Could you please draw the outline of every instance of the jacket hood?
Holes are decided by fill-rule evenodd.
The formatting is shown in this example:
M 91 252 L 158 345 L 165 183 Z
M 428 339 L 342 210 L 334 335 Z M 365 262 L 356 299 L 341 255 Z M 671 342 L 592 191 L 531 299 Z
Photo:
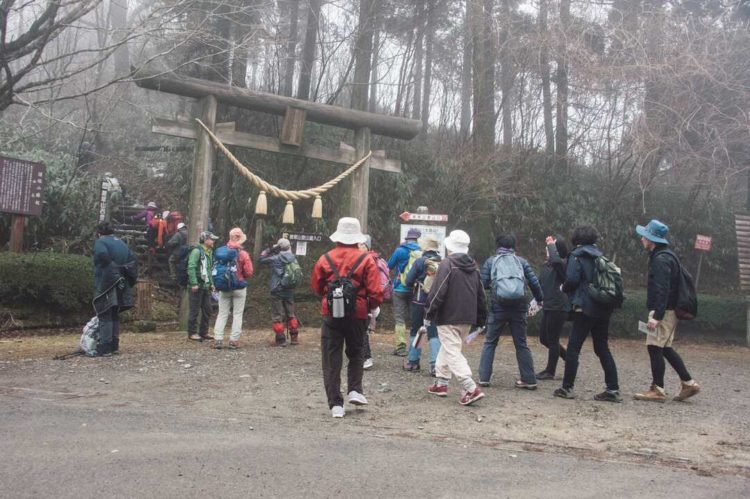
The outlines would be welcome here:
M 280 260 L 286 264 L 292 262 L 295 258 L 294 254 L 290 251 L 283 251 L 279 253 Z
M 418 243 L 414 241 L 407 241 L 399 245 L 402 247 L 408 250 L 409 251 L 418 250 L 422 251 Z
M 453 265 L 463 271 L 468 273 L 475 272 L 477 269 L 476 261 L 466 254 L 452 254 L 447 257 Z
M 584 254 L 595 258 L 603 255 L 603 252 L 595 245 L 583 245 L 581 246 L 577 246 L 571 253 L 572 255 L 577 256 L 584 255 Z

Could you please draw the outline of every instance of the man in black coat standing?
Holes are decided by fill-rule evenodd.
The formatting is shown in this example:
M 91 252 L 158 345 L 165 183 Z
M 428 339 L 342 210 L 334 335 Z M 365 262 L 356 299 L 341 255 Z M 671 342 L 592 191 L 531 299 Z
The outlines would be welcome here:
M 667 226 L 658 220 L 652 220 L 645 226 L 636 225 L 636 231 L 644 248 L 650 252 L 647 292 L 647 305 L 649 313 L 647 326 L 649 330 L 646 341 L 651 363 L 652 383 L 648 392 L 634 394 L 636 400 L 663 402 L 667 399 L 664 388 L 665 358 L 681 378 L 681 391 L 673 400 L 681 401 L 693 396 L 700 391 L 700 386 L 693 380 L 680 356 L 672 347 L 675 332 L 679 321 L 674 310 L 677 304 L 680 273 L 680 262 L 678 257 L 669 247 L 669 243 L 666 237 L 669 230 Z

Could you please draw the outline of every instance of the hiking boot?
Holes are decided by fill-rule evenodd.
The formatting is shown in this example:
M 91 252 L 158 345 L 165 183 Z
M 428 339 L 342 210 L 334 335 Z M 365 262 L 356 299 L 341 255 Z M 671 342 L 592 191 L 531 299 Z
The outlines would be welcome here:
M 697 383 L 693 381 L 693 383 L 689 385 L 684 382 L 681 383 L 682 386 L 679 394 L 673 397 L 673 400 L 678 401 L 682 401 L 695 395 L 700 392 L 700 387 Z
M 556 397 L 567 399 L 574 399 L 575 397 L 572 387 L 571 389 L 562 388 L 562 387 L 557 389 L 552 393 Z
M 197 334 L 192 334 L 188 336 L 189 341 L 190 340 L 197 341 L 203 341 L 203 338 Z
M 403 370 L 408 371 L 415 372 L 420 371 L 420 365 L 418 361 L 416 362 L 408 361 L 408 360 L 403 363 Z
M 222 349 L 223 347 L 223 341 L 221 340 L 215 340 L 213 345 L 215 349 Z
M 619 391 L 612 391 L 606 390 L 598 394 L 594 395 L 593 400 L 598 401 L 604 401 L 609 402 L 618 403 L 622 401 L 622 397 L 620 396 Z
M 292 333 L 290 333 L 290 345 L 299 345 L 298 333 L 296 332 Z
M 448 391 L 448 386 L 436 384 L 435 382 L 434 384 L 428 387 L 427 392 L 440 397 L 447 397 Z
M 393 355 L 396 356 L 402 357 L 406 357 L 408 353 L 406 347 L 404 346 L 399 346 L 393 351 Z
M 537 380 L 554 380 L 554 374 L 550 373 L 545 370 L 538 373 L 536 375 Z
M 477 386 L 473 392 L 465 392 L 462 396 L 459 402 L 460 404 L 465 406 L 470 405 L 484 397 L 486 395 Z
M 214 340 L 214 336 L 213 336 L 209 334 L 205 334 L 207 335 L 203 335 L 200 337 L 204 340 Z
M 279 333 L 281 334 L 276 334 L 275 339 L 275 346 L 280 347 L 286 347 L 286 337 L 284 333 Z
M 372 358 L 368 358 L 364 361 L 363 365 L 363 369 L 366 370 L 368 370 L 372 368 L 374 364 L 374 362 Z
M 666 401 L 666 394 L 664 390 L 660 387 L 656 385 L 652 384 L 648 392 L 638 393 L 634 394 L 634 399 L 642 401 L 663 402 L 662 403 Z
M 234 350 L 239 349 L 239 342 L 237 341 L 230 340 L 229 343 L 228 348 Z
M 537 384 L 535 383 L 527 383 L 522 380 L 516 380 L 515 385 L 515 387 L 521 389 L 532 390 L 532 391 L 537 389 Z
M 368 402 L 364 395 L 356 391 L 350 391 L 347 398 L 349 403 L 355 405 L 359 406 L 368 404 Z
M 331 414 L 333 418 L 343 418 L 345 415 L 345 410 L 343 406 L 335 406 L 331 408 Z

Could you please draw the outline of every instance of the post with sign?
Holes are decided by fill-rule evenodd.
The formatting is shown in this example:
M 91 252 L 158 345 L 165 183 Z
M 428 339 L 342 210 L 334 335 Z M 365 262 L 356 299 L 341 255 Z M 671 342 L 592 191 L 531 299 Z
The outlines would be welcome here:
M 695 250 L 699 251 L 699 260 L 695 280 L 695 288 L 697 292 L 701 270 L 703 257 L 704 253 L 711 251 L 712 243 L 712 237 L 703 235 L 696 235 L 694 247 Z
M 445 258 L 444 240 L 446 236 L 446 225 L 448 221 L 448 215 L 442 214 L 430 214 L 425 207 L 420 207 L 417 213 L 402 212 L 399 217 L 402 221 L 400 231 L 400 240 L 403 241 L 409 229 L 416 228 L 421 232 L 423 236 L 430 235 L 437 239 L 439 250 L 439 254 Z
M 23 234 L 26 216 L 37 216 L 41 215 L 43 203 L 43 192 L 45 165 L 40 163 L 31 162 L 12 158 L 0 157 L 0 212 L 12 214 L 10 249 L 14 252 L 21 252 L 23 247 Z

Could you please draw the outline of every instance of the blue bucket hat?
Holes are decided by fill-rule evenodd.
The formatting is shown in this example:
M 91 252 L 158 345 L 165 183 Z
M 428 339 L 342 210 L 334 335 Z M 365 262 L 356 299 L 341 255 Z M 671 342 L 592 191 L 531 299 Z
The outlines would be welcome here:
M 636 233 L 641 236 L 655 243 L 662 244 L 670 244 L 666 237 L 669 231 L 668 226 L 653 218 L 645 227 L 640 225 L 636 225 Z

